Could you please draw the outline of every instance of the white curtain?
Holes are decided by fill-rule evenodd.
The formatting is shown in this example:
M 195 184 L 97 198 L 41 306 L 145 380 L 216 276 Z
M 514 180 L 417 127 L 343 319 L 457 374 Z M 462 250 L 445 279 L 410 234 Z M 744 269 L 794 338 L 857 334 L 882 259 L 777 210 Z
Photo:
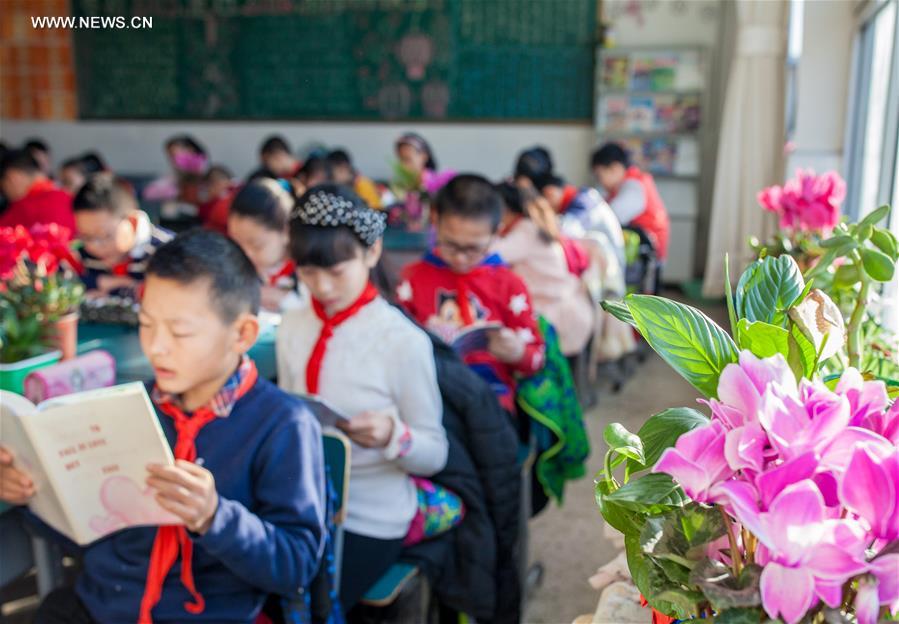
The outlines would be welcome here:
M 783 182 L 784 160 L 785 57 L 789 6 L 787 0 L 737 0 L 737 41 L 729 73 L 719 136 L 716 170 L 712 199 L 708 248 L 703 287 L 705 296 L 716 297 L 724 293 L 724 255 L 729 253 L 732 279 L 736 279 L 753 257 L 747 241 L 753 235 L 763 240 L 775 232 L 776 220 L 758 205 L 755 194 L 764 187 Z

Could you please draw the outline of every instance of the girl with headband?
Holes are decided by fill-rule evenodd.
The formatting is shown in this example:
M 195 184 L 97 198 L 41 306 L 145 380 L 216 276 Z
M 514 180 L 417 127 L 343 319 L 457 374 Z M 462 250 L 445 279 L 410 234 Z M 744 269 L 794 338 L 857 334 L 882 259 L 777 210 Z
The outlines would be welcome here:
M 311 307 L 285 312 L 277 337 L 278 383 L 287 391 L 318 395 L 348 418 L 338 426 L 353 441 L 341 586 L 341 605 L 348 611 L 398 558 L 405 541 L 420 539 L 420 488 L 416 479 L 433 475 L 444 468 L 449 447 L 442 423 L 442 405 L 429 336 L 379 295 L 368 279 L 381 254 L 386 215 L 370 208 L 348 188 L 324 183 L 307 191 L 297 202 L 289 223 L 289 249 L 299 277 L 313 298 Z

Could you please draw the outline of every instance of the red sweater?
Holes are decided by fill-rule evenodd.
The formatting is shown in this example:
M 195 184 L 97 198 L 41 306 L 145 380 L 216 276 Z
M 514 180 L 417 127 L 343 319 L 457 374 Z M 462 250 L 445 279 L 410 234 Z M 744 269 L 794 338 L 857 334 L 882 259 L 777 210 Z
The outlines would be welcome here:
M 437 254 L 430 252 L 423 259 L 405 268 L 397 292 L 399 302 L 418 322 L 448 342 L 466 325 L 457 299 L 460 282 L 464 283 L 473 324 L 486 321 L 497 322 L 515 331 L 526 344 L 525 353 L 519 362 L 510 365 L 500 361 L 487 350 L 471 352 L 465 356 L 465 362 L 492 386 L 504 408 L 515 413 L 515 375 L 529 376 L 542 369 L 544 362 L 544 346 L 528 291 L 523 281 L 508 268 L 497 255 L 490 255 L 473 270 L 465 274 L 455 274 Z
M 54 223 L 67 228 L 74 234 L 76 230 L 72 205 L 72 197 L 64 190 L 56 186 L 52 181 L 45 179 L 39 179 L 33 183 L 25 196 L 15 202 L 11 202 L 6 211 L 0 214 L 0 227 L 13 227 L 21 225 L 27 228 L 39 223 L 44 224 Z

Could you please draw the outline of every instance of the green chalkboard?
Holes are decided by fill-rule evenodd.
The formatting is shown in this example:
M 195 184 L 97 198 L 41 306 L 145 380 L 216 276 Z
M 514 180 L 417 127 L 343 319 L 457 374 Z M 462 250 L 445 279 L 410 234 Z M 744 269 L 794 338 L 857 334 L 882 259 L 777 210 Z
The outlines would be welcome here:
M 77 28 L 74 33 L 80 117 L 88 119 L 271 119 L 470 120 L 480 119 L 587 120 L 592 116 L 594 30 L 597 0 L 71 0 L 75 18 L 123 17 L 124 28 Z

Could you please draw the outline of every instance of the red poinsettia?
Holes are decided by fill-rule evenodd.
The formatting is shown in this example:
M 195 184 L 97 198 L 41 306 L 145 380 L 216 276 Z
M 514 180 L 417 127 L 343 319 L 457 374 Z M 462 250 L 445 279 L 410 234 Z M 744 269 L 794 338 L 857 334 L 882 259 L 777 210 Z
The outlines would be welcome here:
M 8 279 L 13 275 L 19 262 L 23 260 L 28 261 L 41 268 L 41 272 L 48 276 L 56 274 L 62 262 L 75 273 L 80 273 L 82 267 L 71 251 L 72 236 L 69 229 L 55 224 L 36 224 L 29 231 L 22 226 L 0 228 L 0 279 Z

